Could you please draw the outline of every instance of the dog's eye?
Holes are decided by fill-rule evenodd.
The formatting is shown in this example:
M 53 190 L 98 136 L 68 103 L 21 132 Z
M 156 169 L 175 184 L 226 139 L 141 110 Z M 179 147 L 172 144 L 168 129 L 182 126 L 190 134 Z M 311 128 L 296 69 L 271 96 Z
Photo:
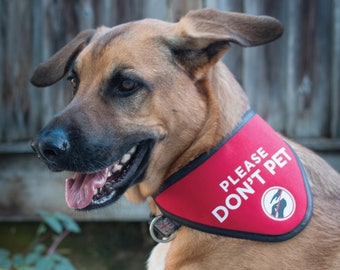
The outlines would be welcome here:
M 76 88 L 77 87 L 77 83 L 76 78 L 70 78 L 70 80 L 69 80 L 73 88 Z
M 149 89 L 149 83 L 142 78 L 135 70 L 127 68 L 121 68 L 123 69 L 118 69 L 114 71 L 110 78 L 107 82 L 105 89 L 107 94 L 111 96 L 124 98 L 133 95 L 140 90 L 145 89 Z
M 138 84 L 138 83 L 130 79 L 126 79 L 122 80 L 122 81 L 120 85 L 120 90 L 125 91 L 130 91 L 134 89 Z
M 136 91 L 141 88 L 141 84 L 138 82 L 132 79 L 122 79 L 119 84 L 118 87 L 118 91 L 119 89 L 120 94 L 124 95 L 128 95 L 132 94 Z
M 73 73 L 71 74 L 67 77 L 67 79 L 70 83 L 74 90 L 77 90 L 78 86 L 78 82 L 79 84 L 77 76 Z

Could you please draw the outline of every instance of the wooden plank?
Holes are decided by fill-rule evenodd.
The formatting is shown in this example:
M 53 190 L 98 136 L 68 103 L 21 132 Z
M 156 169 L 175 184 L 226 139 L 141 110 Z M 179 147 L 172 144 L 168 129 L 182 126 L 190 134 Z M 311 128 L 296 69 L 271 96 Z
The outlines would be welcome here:
M 302 50 L 299 56 L 300 62 L 300 68 L 299 81 L 297 87 L 299 95 L 298 103 L 297 120 L 295 127 L 295 136 L 300 137 L 319 137 L 328 136 L 330 132 L 329 122 L 330 104 L 329 100 L 330 90 L 330 84 L 329 75 L 331 74 L 330 65 L 331 56 L 329 46 L 331 39 L 330 31 L 331 19 L 331 1 L 311 1 L 307 9 L 300 9 L 304 16 L 301 26 L 302 31 L 301 34 Z
M 149 215 L 149 208 L 147 203 L 139 204 L 133 204 L 129 202 L 124 198 L 112 205 L 102 209 L 90 211 L 75 211 L 67 207 L 65 200 L 65 178 L 70 177 L 70 173 L 53 173 L 48 170 L 45 165 L 32 154 L 20 155 L 11 154 L 7 155 L 0 155 L 0 221 L 19 221 L 36 220 L 35 211 L 40 210 L 51 211 L 49 212 L 59 211 L 67 214 L 79 221 L 113 221 L 117 220 L 124 221 L 144 221 L 148 219 Z M 320 153 L 331 165 L 340 172 L 340 157 L 334 152 L 330 151 Z M 338 140 L 337 144 L 339 148 L 340 143 Z
M 115 16 L 117 17 L 116 22 L 118 24 L 128 22 L 134 20 L 142 19 L 144 14 L 143 12 L 143 8 L 145 3 L 145 0 L 131 0 L 121 1 L 117 0 L 116 3 L 116 11 Z
M 149 216 L 149 209 L 147 203 L 136 205 L 129 202 L 123 198 L 112 206 L 97 210 L 82 212 L 73 210 L 68 208 L 65 201 L 65 178 L 70 176 L 68 173 L 53 173 L 48 170 L 43 163 L 32 154 L 26 155 L 11 155 L 0 155 L 0 221 L 9 221 L 32 220 L 36 219 L 35 211 L 40 209 L 52 212 L 59 211 L 67 214 L 78 220 L 90 220 L 94 221 L 113 220 L 121 220 L 138 221 L 147 220 Z
M 42 36 L 40 36 L 41 48 L 41 57 L 42 61 L 46 61 L 50 57 L 63 46 L 79 32 L 79 27 L 84 26 L 85 22 L 91 16 L 83 18 L 79 16 L 74 20 L 73 8 L 77 8 L 81 10 L 82 7 L 67 5 L 61 1 L 50 1 L 46 0 L 42 1 L 41 10 L 42 21 L 51 22 L 42 24 L 41 29 Z M 45 125 L 50 121 L 57 111 L 61 110 L 67 103 L 66 101 L 70 95 L 69 93 L 70 89 L 66 87 L 64 82 L 59 82 L 51 86 L 42 89 L 40 94 L 42 94 L 39 105 L 38 104 L 40 113 L 43 112 L 40 116 L 40 125 L 41 127 Z
M 326 152 L 332 152 L 337 153 L 335 152 L 340 152 L 340 139 L 317 138 L 316 138 L 298 138 L 294 140 L 306 147 L 315 151 Z
M 288 1 L 287 13 L 290 14 L 287 20 L 286 30 L 287 34 L 286 56 L 287 60 L 286 65 L 286 77 L 287 81 L 286 94 L 286 105 L 285 110 L 286 118 L 284 130 L 286 135 L 291 137 L 295 135 L 295 130 L 297 118 L 297 98 L 296 85 L 298 85 L 297 79 L 299 55 L 301 55 L 301 43 L 299 42 L 301 34 L 301 28 L 300 24 L 301 18 L 301 0 L 295 1 Z
M 42 61 L 40 53 L 42 49 L 41 37 L 42 20 L 41 11 L 41 0 L 34 0 L 32 3 L 32 22 L 31 20 L 32 27 L 31 44 L 31 48 L 30 58 L 31 66 L 29 70 L 29 78 L 31 77 L 34 68 Z M 31 84 L 29 82 L 28 87 L 28 104 L 29 108 L 28 119 L 28 136 L 33 137 L 35 133 L 39 130 L 40 126 L 41 112 L 40 107 L 41 93 L 41 89 L 39 90 Z
M 33 150 L 32 149 L 30 145 L 31 145 L 31 141 L 22 141 L 20 142 L 14 142 L 0 143 L 0 156 L 1 158 L 1 154 L 8 154 L 12 153 L 15 154 L 32 153 Z
M 143 10 L 144 10 L 143 15 L 145 18 L 154 18 L 162 20 L 170 21 L 168 6 L 168 0 L 148 0 L 150 1 L 145 1 L 144 7 Z
M 110 0 L 103 0 L 101 1 L 95 1 L 95 3 L 93 3 L 93 6 L 94 26 L 100 25 L 104 25 L 110 27 L 115 25 L 115 21 L 114 19 L 116 11 L 115 4 L 116 6 L 116 1 Z
M 80 31 L 87 29 L 93 28 L 94 26 L 94 14 L 93 10 L 92 1 L 90 0 L 84 0 L 79 2 L 79 9 L 78 7 L 79 16 L 78 14 L 79 20 L 79 25 Z
M 245 11 L 272 15 L 283 14 L 280 19 L 287 19 L 286 32 L 283 38 L 273 44 L 261 48 L 247 49 L 233 48 L 224 58 L 239 80 L 245 78 L 244 86 L 250 95 L 254 108 L 272 124 L 279 131 L 286 130 L 288 135 L 305 137 L 325 136 L 340 137 L 339 116 L 339 34 L 339 3 L 317 0 L 311 2 L 301 1 L 242 1 L 234 0 L 222 1 L 212 0 L 174 1 L 166 0 L 92 1 L 88 0 L 77 2 L 44 0 L 20 1 L 15 0 L 3 2 L 1 23 L 6 24 L 3 28 L 0 56 L 2 62 L 1 83 L 1 111 L 0 122 L 1 132 L 0 137 L 2 141 L 28 140 L 34 134 L 59 110 L 68 102 L 69 94 L 63 83 L 43 90 L 38 90 L 28 84 L 29 75 L 36 64 L 50 56 L 83 28 L 112 22 L 118 23 L 145 17 L 172 17 L 173 21 L 185 14 L 188 10 L 207 6 L 225 10 Z M 287 37 L 291 44 L 285 48 L 280 47 Z M 282 89 L 286 89 L 285 81 L 287 81 L 287 99 L 282 96 Z M 30 53 L 19 48 L 19 44 L 23 44 L 24 39 L 25 47 Z M 325 31 L 330 24 L 332 31 Z M 287 59 L 287 65 L 283 64 L 283 59 Z M 283 119 L 281 115 L 287 115 L 287 119 Z M 242 60 L 246 55 L 249 60 Z M 302 25 L 305 30 L 300 32 Z M 16 35 L 20 31 L 22 35 Z
M 5 129 L 5 119 L 3 114 L 4 102 L 3 97 L 6 91 L 4 87 L 4 80 L 5 64 L 4 64 L 5 38 L 3 34 L 0 34 L 0 142 L 4 141 Z M 3 16 L 5 6 L 3 4 L 2 6 L 2 11 L 0 11 L 0 29 L 4 29 L 5 27 L 5 21 Z
M 231 43 L 231 47 L 223 57 L 222 60 L 228 67 L 238 81 L 241 82 L 242 80 L 242 73 L 243 51 L 244 49 L 237 45 Z M 207 0 L 206 3 L 206 7 L 224 11 L 233 12 L 242 12 L 243 10 L 243 2 L 238 0 L 229 0 L 225 1 L 213 0 Z
M 15 77 L 16 77 L 15 63 L 16 63 L 15 59 L 16 45 L 14 37 L 14 33 L 17 33 L 17 27 L 15 19 L 18 14 L 17 12 L 16 2 L 11 1 L 6 3 L 7 14 L 5 14 L 4 20 L 7 25 L 4 35 L 5 40 L 4 47 L 4 63 L 5 67 L 4 74 L 4 88 L 5 92 L 4 99 L 2 106 L 5 132 L 4 137 L 5 140 L 14 139 L 18 139 L 18 126 L 15 120 L 15 112 L 14 112 L 16 97 Z
M 332 62 L 331 83 L 331 137 L 336 138 L 340 138 L 340 95 L 340 1 L 333 1 L 333 30 L 332 35 L 333 39 L 332 46 Z
M 29 3 L 25 2 L 21 4 L 16 1 L 8 1 L 5 6 L 7 10 L 4 21 L 6 25 L 3 30 L 4 30 L 5 45 L 4 48 L 4 63 L 5 68 L 4 73 L 4 80 L 3 85 L 5 93 L 2 106 L 4 113 L 4 134 L 5 140 L 19 140 L 25 137 L 27 133 L 27 127 L 25 121 L 25 114 L 27 113 L 26 92 L 27 86 L 28 84 L 26 76 L 30 66 L 28 59 L 27 51 L 30 51 L 30 44 L 18 42 L 19 37 L 23 40 L 29 40 L 30 36 L 30 25 L 28 22 L 30 18 L 29 7 Z
M 281 113 L 284 107 L 282 85 L 284 78 L 281 74 L 284 61 L 285 61 L 284 57 L 280 52 L 283 41 L 284 40 L 280 39 L 279 40 L 265 45 L 249 48 L 245 48 L 243 51 L 243 67 L 242 84 L 250 100 L 253 109 L 268 121 L 276 130 L 281 131 L 283 130 L 284 120 L 284 114 Z M 271 9 L 267 7 L 268 1 L 244 1 L 244 12 L 255 15 L 272 15 L 273 11 L 275 8 L 270 5 Z M 283 5 L 278 2 L 275 2 L 279 7 Z
M 170 20 L 175 22 L 177 21 L 189 11 L 192 10 L 203 8 L 203 0 L 189 0 L 185 1 L 179 0 L 169 0 L 169 14 L 168 16 Z

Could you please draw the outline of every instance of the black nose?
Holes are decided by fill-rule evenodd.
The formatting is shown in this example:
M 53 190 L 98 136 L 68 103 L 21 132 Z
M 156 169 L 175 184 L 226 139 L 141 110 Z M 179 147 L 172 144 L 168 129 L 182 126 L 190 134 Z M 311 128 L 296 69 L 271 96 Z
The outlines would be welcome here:
M 68 154 L 70 148 L 70 144 L 65 131 L 61 129 L 52 129 L 50 130 L 43 130 L 36 139 L 32 142 L 31 146 L 33 150 L 37 153 L 38 157 L 41 157 L 48 165 L 52 166 L 59 167 L 58 165 L 64 161 Z

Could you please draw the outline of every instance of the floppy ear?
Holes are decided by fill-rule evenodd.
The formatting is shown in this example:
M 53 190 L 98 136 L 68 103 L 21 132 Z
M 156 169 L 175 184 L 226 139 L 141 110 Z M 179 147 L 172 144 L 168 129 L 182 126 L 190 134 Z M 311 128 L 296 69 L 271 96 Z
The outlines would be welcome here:
M 90 41 L 96 30 L 92 29 L 88 29 L 81 32 L 75 37 L 66 45 L 62 48 L 49 59 L 45 62 L 38 65 L 34 71 L 31 79 L 31 83 L 36 86 L 41 87 L 47 86 L 53 84 L 64 76 L 67 72 L 72 62 L 78 55 L 87 45 Z
M 226 50 L 230 47 L 229 43 L 232 42 L 245 47 L 261 45 L 272 41 L 281 36 L 283 29 L 279 21 L 271 17 L 265 16 L 256 16 L 240 13 L 223 12 L 211 9 L 200 9 L 202 10 L 192 11 L 186 15 L 176 24 L 174 35 L 168 39 L 168 43 L 175 57 L 179 63 L 190 70 L 199 68 L 210 63 L 216 63 Z

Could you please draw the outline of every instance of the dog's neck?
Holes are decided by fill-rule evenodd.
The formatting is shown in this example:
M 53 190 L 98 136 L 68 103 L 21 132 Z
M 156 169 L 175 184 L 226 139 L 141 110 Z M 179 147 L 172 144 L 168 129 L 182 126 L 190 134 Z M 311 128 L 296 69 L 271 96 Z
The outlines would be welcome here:
M 207 96 L 208 110 L 205 123 L 196 139 L 180 158 L 177 162 L 176 170 L 185 165 L 201 154 L 208 151 L 215 146 L 234 129 L 241 120 L 246 111 L 248 111 L 250 107 L 248 99 L 243 90 L 229 70 L 222 62 L 219 62 L 211 68 L 207 75 L 197 82 L 199 88 L 204 90 Z M 231 108 L 233 113 L 230 114 Z
M 248 111 L 250 107 L 248 99 L 242 88 L 233 75 L 225 65 L 220 61 L 212 68 L 208 77 L 213 91 L 210 91 L 217 103 L 216 107 L 220 111 L 215 115 L 219 116 L 218 122 L 219 126 L 216 131 L 221 137 L 215 142 L 219 142 L 221 138 L 229 134 L 237 125 L 241 120 L 246 111 Z M 232 114 L 231 112 L 232 107 Z

